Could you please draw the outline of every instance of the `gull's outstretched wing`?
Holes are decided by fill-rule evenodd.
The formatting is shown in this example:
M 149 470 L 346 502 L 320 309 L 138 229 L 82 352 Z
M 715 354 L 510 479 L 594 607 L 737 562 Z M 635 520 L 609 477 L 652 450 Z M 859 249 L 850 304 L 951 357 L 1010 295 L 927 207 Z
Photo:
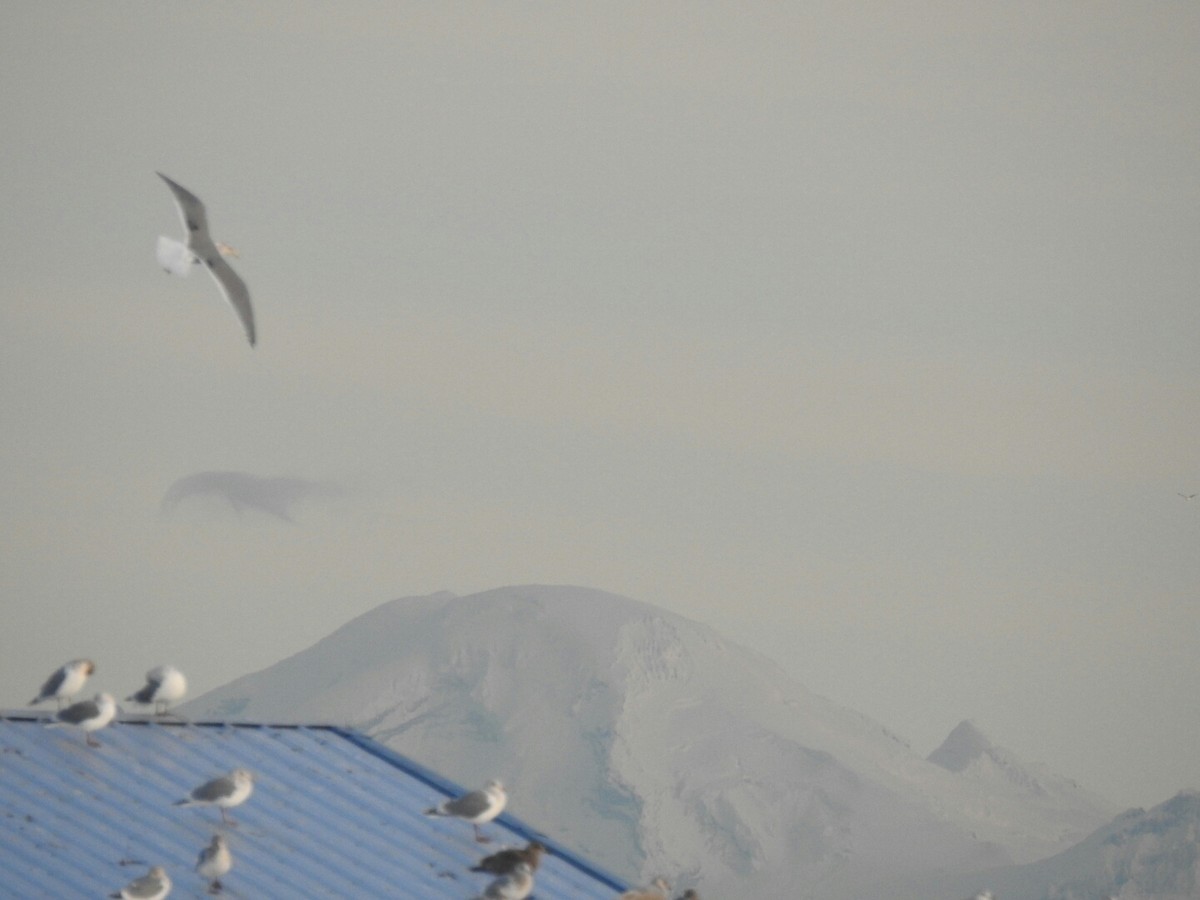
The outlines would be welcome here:
M 196 256 L 184 244 L 169 237 L 159 236 L 156 246 L 156 257 L 159 264 L 165 271 L 185 278 L 190 272 Z
M 188 246 L 199 252 L 199 248 L 194 246 L 195 237 L 200 237 L 203 241 L 210 242 L 204 205 L 195 195 L 168 177 L 158 172 L 159 177 L 163 179 L 171 190 L 176 200 L 184 227 Z
M 251 347 L 256 343 L 256 332 L 248 288 L 245 283 L 225 261 L 218 247 L 209 235 L 204 205 L 195 195 L 159 171 L 158 176 L 163 179 L 174 195 L 186 232 L 186 251 L 203 263 L 216 282 L 224 297 L 232 305 L 240 319 Z M 185 274 L 178 269 L 184 264 L 176 258 L 182 252 L 171 239 L 160 237 L 157 251 L 160 265 L 177 274 Z
M 256 339 L 254 317 L 247 286 L 210 242 L 211 253 L 200 257 L 202 262 L 212 276 L 226 299 L 233 307 L 241 320 L 250 345 L 254 346 Z

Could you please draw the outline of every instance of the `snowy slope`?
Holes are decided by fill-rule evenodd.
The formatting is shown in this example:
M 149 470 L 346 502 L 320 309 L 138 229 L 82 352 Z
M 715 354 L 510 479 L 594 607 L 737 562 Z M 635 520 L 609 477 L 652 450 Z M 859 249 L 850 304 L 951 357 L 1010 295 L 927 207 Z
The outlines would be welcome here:
M 497 775 L 509 784 L 514 812 L 569 845 L 633 880 L 667 872 L 682 887 L 701 884 L 710 896 L 862 897 L 874 882 L 933 870 L 961 871 L 1044 857 L 1080 839 L 1112 814 L 1081 792 L 1050 796 L 1040 805 L 1028 805 L 1029 779 L 998 779 L 975 759 L 956 771 L 926 760 L 873 721 L 809 692 L 764 657 L 721 639 L 704 626 L 636 601 L 581 587 L 508 587 L 467 597 L 443 594 L 392 601 L 360 617 L 300 654 L 199 698 L 184 709 L 186 715 L 349 724 L 461 782 L 475 784 Z
M 1074 781 L 1051 772 L 1043 766 L 1020 761 L 1011 751 L 993 744 L 973 722 L 964 721 L 954 728 L 942 744 L 928 756 L 929 761 L 955 774 L 976 801 L 985 804 L 985 815 L 994 826 L 1007 829 L 1008 835 L 995 838 L 1015 849 L 1020 843 L 1022 834 L 1034 820 L 1039 822 L 1037 833 L 1044 846 L 1067 845 L 1077 840 L 1114 811 L 1106 801 L 1086 791 Z M 1031 859 L 1046 855 L 1034 845 L 1017 857 Z
M 926 886 L 924 896 L 932 898 L 960 898 L 967 886 L 986 883 L 1003 900 L 1192 900 L 1200 896 L 1200 792 L 1186 791 L 1150 810 L 1134 809 L 1123 813 L 1069 850 L 1039 862 L 996 870 L 971 879 L 958 879 L 942 891 Z

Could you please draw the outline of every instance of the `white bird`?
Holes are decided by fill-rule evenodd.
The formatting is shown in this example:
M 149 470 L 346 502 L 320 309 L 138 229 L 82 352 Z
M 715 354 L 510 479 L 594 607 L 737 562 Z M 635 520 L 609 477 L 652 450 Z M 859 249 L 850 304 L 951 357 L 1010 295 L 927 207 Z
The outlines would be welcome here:
M 210 882 L 209 893 L 214 894 L 220 893 L 222 889 L 220 878 L 229 872 L 232 867 L 233 861 L 226 838 L 220 834 L 215 834 L 209 845 L 200 852 L 196 865 L 195 870 L 201 877 Z
M 226 810 L 241 805 L 251 796 L 254 784 L 254 774 L 245 769 L 239 768 L 227 774 L 211 780 L 192 790 L 188 797 L 175 803 L 176 806 L 216 806 L 220 809 L 223 821 L 232 825 L 226 814 Z
M 633 889 L 621 894 L 618 900 L 667 900 L 671 885 L 663 878 L 657 877 L 646 888 Z
M 154 704 L 156 714 L 165 714 L 170 704 L 179 700 L 187 693 L 187 680 L 181 671 L 171 665 L 161 665 L 146 672 L 146 683 L 140 690 L 126 698 L 125 700 L 145 705 Z
M 99 742 L 94 740 L 91 733 L 108 725 L 116 715 L 116 702 L 110 693 L 98 693 L 93 700 L 77 702 L 58 712 L 54 720 L 45 727 L 74 727 L 84 732 L 87 745 L 94 747 L 100 746 Z
M 158 176 L 165 181 L 173 193 L 185 228 L 186 243 L 163 236 L 158 237 L 156 252 L 158 263 L 169 273 L 186 277 L 192 265 L 202 263 L 216 282 L 223 296 L 233 307 L 241 321 L 251 347 L 255 344 L 256 336 L 253 312 L 248 289 L 245 283 L 225 260 L 224 255 L 238 256 L 237 252 L 226 244 L 214 243 L 209 234 L 204 205 L 195 195 L 160 172 Z
M 532 869 L 528 863 L 520 862 L 512 872 L 495 878 L 488 886 L 478 900 L 524 900 L 532 893 L 534 882 Z
M 1179 492 L 1178 495 L 1187 501 L 1191 501 L 1197 497 L 1196 493 L 1186 493 Z
M 121 900 L 162 900 L 167 897 L 172 888 L 172 883 L 164 868 L 160 866 L 155 866 L 149 870 L 147 874 L 131 882 L 120 891 L 109 895 L 109 897 Z
M 28 704 L 32 706 L 49 699 L 56 699 L 61 710 L 64 701 L 69 699 L 79 692 L 95 669 L 95 665 L 91 660 L 77 659 L 65 664 L 53 673 L 42 686 L 38 695 Z
M 449 816 L 464 819 L 474 826 L 476 842 L 487 843 L 491 840 L 481 834 L 479 826 L 495 819 L 504 809 L 508 798 L 502 783 L 498 780 L 491 780 L 483 789 L 473 791 L 458 798 L 445 801 L 424 811 L 427 816 Z

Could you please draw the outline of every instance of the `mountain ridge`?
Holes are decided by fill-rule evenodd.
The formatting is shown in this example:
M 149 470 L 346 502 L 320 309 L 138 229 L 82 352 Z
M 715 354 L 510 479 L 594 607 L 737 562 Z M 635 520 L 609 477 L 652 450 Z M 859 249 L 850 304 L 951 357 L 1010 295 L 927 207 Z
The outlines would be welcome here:
M 187 715 L 346 723 L 466 784 L 500 775 L 512 786 L 513 810 L 572 847 L 633 880 L 669 871 L 718 894 L 749 890 L 755 896 L 787 896 L 801 876 L 814 897 L 852 898 L 884 878 L 931 869 L 979 869 L 1039 858 L 1067 847 L 1109 817 L 1083 793 L 1050 796 L 1029 812 L 1023 786 L 970 770 L 952 772 L 917 755 L 908 743 L 877 723 L 809 691 L 767 658 L 725 640 L 701 624 L 639 601 L 588 588 L 526 584 L 461 597 L 446 593 L 390 601 L 342 626 L 306 650 L 188 703 Z

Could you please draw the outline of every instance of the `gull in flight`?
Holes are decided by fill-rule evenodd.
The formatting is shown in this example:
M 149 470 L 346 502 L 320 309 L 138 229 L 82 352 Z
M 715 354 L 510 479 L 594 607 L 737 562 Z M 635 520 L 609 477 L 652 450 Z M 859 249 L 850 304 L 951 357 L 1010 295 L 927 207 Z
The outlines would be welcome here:
M 108 725 L 116 715 L 115 699 L 109 693 L 100 693 L 95 696 L 94 700 L 77 702 L 58 712 L 55 719 L 45 727 L 74 727 L 84 731 L 87 746 L 96 747 L 100 746 L 99 742 L 94 740 L 91 733 Z
M 152 669 L 146 673 L 146 683 L 140 690 L 126 698 L 125 700 L 145 705 L 153 704 L 157 715 L 162 715 L 166 713 L 170 704 L 179 700 L 187 693 L 187 682 L 183 673 L 173 666 L 163 665 Z
M 1197 497 L 1197 493 L 1185 493 L 1179 492 L 1178 495 L 1189 502 Z
M 53 673 L 42 686 L 37 696 L 28 705 L 35 705 L 46 700 L 53 699 L 57 701 L 60 710 L 63 706 L 63 701 L 68 700 L 80 691 L 90 675 L 95 671 L 95 665 L 91 660 L 77 659 L 65 664 Z
M 213 241 L 209 235 L 205 207 L 195 195 L 160 172 L 158 176 L 164 180 L 174 195 L 185 229 L 185 243 L 160 235 L 155 252 L 159 263 L 168 273 L 186 277 L 192 265 L 202 263 L 216 282 L 223 296 L 233 306 L 241 321 L 251 347 L 255 344 L 256 336 L 253 312 L 248 289 L 245 283 L 224 259 L 226 255 L 238 257 L 237 251 L 225 244 Z
M 502 783 L 498 780 L 491 780 L 483 789 L 473 791 L 458 798 L 445 801 L 424 811 L 427 816 L 449 816 L 464 819 L 474 826 L 476 842 L 487 843 L 491 840 L 480 833 L 479 826 L 495 819 L 505 807 L 507 800 L 507 795 Z
M 164 868 L 160 866 L 155 866 L 145 875 L 132 881 L 119 892 L 110 894 L 109 897 L 119 900 L 162 900 L 168 896 L 172 887 L 171 881 Z
M 208 893 L 213 894 L 221 893 L 222 889 L 220 878 L 229 872 L 232 867 L 233 861 L 226 838 L 220 834 L 215 834 L 209 845 L 200 852 L 196 865 L 195 870 L 201 877 L 210 882 Z
M 216 806 L 220 809 L 223 821 L 227 824 L 232 824 L 226 814 L 226 810 L 244 803 L 250 796 L 253 790 L 254 774 L 245 769 L 239 768 L 227 774 L 211 780 L 192 790 L 188 797 L 175 803 L 176 806 Z

